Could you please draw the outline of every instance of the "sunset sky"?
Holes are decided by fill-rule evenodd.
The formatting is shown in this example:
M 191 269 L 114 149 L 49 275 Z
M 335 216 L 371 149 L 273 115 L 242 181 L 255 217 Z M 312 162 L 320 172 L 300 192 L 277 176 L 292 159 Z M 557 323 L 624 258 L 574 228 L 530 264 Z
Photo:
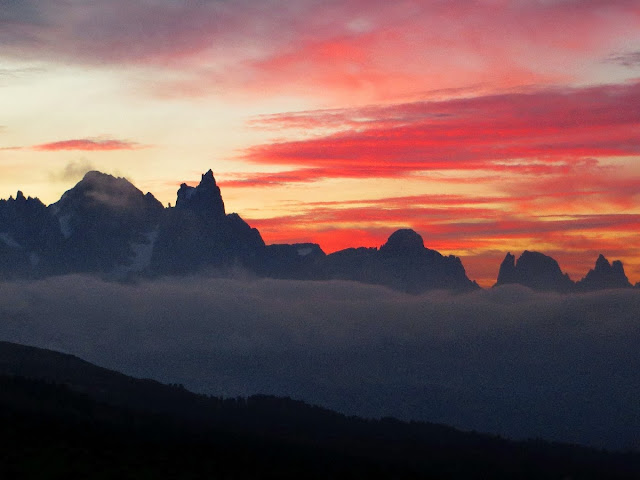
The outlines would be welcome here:
M 508 250 L 517 255 L 527 248 L 554 256 L 575 281 L 583 277 L 601 252 L 611 260 L 620 258 L 632 283 L 640 281 L 640 1 L 572 0 L 331 1 L 297 0 L 0 0 L 0 199 L 15 195 L 19 189 L 50 204 L 91 169 L 126 177 L 141 189 L 172 205 L 180 182 L 194 184 L 211 167 L 221 188 L 228 213 L 234 211 L 260 230 L 267 243 L 317 241 L 327 253 L 350 246 L 379 246 L 396 228 L 411 227 L 423 235 L 426 247 L 461 256 L 469 277 L 485 287 L 495 282 L 499 264 Z

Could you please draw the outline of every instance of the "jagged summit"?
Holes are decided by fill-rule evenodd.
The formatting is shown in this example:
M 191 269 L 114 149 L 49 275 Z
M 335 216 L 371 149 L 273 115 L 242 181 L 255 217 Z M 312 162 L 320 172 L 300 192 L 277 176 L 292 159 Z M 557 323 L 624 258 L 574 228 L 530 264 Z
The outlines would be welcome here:
M 210 169 L 205 173 L 203 174 L 201 180 L 201 184 L 213 183 L 215 186 L 216 182 L 213 173 L 212 169 Z
M 595 270 L 598 271 L 606 271 L 610 270 L 611 266 L 609 262 L 604 256 L 603 254 L 599 254 L 595 264 Z
M 47 207 L 36 198 L 26 197 L 19 189 L 15 197 L 0 201 L 0 278 L 29 278 L 60 274 L 86 272 L 105 274 L 116 278 L 120 275 L 161 275 L 235 271 L 239 268 L 259 276 L 308 280 L 346 280 L 383 285 L 413 293 L 434 289 L 471 290 L 480 287 L 467 277 L 461 259 L 452 255 L 446 256 L 426 246 L 421 235 L 408 227 L 394 231 L 380 248 L 350 247 L 327 256 L 317 244 L 266 245 L 258 230 L 249 226 L 237 213 L 226 214 L 224 202 L 212 170 L 203 173 L 197 186 L 180 185 L 175 208 L 165 208 L 149 193 L 144 194 L 127 179 L 91 170 L 75 186 L 64 193 L 59 201 Z M 521 284 L 540 290 L 567 291 L 630 287 L 621 261 L 609 262 L 603 255 L 599 256 L 593 270 L 576 286 L 553 259 L 541 253 L 525 250 L 519 258 L 508 252 L 501 265 L 496 285 Z
M 507 253 L 501 265 L 495 286 L 510 284 L 521 284 L 537 290 L 542 290 L 563 292 L 578 291 L 588 291 L 618 288 L 632 288 L 631 284 L 626 276 L 622 262 L 618 260 L 610 263 L 602 253 L 597 258 L 594 269 L 591 269 L 583 279 L 577 282 L 573 282 L 566 273 L 562 272 L 556 260 L 539 252 L 524 251 L 516 263 L 514 255 Z
M 234 213 L 227 215 L 220 190 L 216 183 L 212 169 L 202 175 L 200 183 L 195 187 L 182 183 L 178 191 L 175 208 L 169 208 L 164 213 L 152 257 L 152 269 L 156 272 L 175 274 L 184 274 L 210 269 L 227 269 L 237 267 L 255 270 L 265 245 L 258 230 L 249 226 L 239 215 Z
M 176 208 L 179 209 L 192 211 L 200 215 L 204 215 L 208 216 L 210 221 L 221 219 L 226 215 L 224 203 L 221 194 L 220 190 L 216 183 L 212 170 L 210 168 L 202 177 L 198 186 L 194 187 L 190 186 L 185 183 L 181 184 L 177 194 Z
M 623 263 L 617 259 L 611 264 L 601 253 L 596 261 L 594 269 L 591 269 L 583 279 L 577 283 L 577 287 L 583 290 L 595 290 L 613 288 L 628 288 L 632 287 L 624 271 Z
M 515 261 L 516 261 L 515 256 L 508 252 L 505 257 L 500 266 L 498 277 L 496 285 L 508 284 L 517 283 L 518 279 L 516 270 Z

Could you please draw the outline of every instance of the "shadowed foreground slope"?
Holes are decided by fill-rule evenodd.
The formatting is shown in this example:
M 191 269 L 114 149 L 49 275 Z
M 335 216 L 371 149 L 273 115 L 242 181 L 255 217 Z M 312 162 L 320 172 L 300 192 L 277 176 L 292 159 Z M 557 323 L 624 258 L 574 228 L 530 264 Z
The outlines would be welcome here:
M 422 423 L 406 423 L 391 419 L 375 421 L 343 416 L 331 411 L 289 399 L 266 396 L 226 399 L 193 394 L 178 386 L 169 386 L 148 380 L 140 380 L 98 367 L 69 355 L 3 342 L 0 346 L 0 418 L 2 429 L 0 474 L 27 478 L 77 476 L 96 478 L 209 478 L 216 475 L 225 478 L 624 478 L 636 478 L 640 473 L 640 455 L 608 453 L 580 447 L 542 442 L 513 442 L 487 435 L 463 432 L 444 426 Z

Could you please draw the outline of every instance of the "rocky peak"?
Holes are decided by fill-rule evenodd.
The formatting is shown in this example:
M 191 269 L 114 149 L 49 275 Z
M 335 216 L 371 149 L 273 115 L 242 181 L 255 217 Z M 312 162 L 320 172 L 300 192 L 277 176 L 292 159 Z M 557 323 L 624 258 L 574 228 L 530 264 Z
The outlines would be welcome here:
M 496 284 L 496 286 L 506 284 L 515 283 L 527 286 L 534 289 L 539 290 L 570 291 L 574 286 L 574 284 L 567 275 L 562 272 L 556 260 L 551 257 L 538 252 L 525 250 L 514 264 L 514 256 L 509 253 L 505 258 L 502 263 Z
M 182 182 L 177 194 L 176 208 L 182 210 L 190 210 L 198 214 L 207 216 L 214 219 L 221 219 L 225 217 L 225 209 L 220 190 L 216 183 L 212 170 L 208 170 L 202 177 L 198 186 L 192 187 Z
M 498 277 L 496 285 L 508 284 L 513 283 L 517 283 L 516 274 L 515 260 L 515 256 L 508 252 L 500 265 Z
M 103 209 L 111 211 L 134 210 L 144 210 L 151 209 L 156 211 L 162 209 L 162 205 L 150 194 L 144 194 L 125 178 L 117 177 L 97 171 L 89 171 L 84 175 L 83 179 L 72 188 L 64 193 L 60 200 L 52 205 L 55 211 L 62 214 L 66 211 L 73 211 Z
M 213 173 L 212 169 L 209 169 L 207 172 L 202 175 L 200 185 L 203 185 L 212 184 L 216 187 L 216 182 Z
M 425 250 L 423 238 L 418 233 L 411 229 L 399 229 L 390 235 L 386 243 L 380 247 L 380 252 L 386 255 L 398 256 L 399 255 L 418 255 L 424 253 Z
M 543 272 L 547 272 L 553 275 L 562 273 L 557 261 L 551 257 L 540 252 L 525 250 L 516 263 L 516 268 L 523 269 L 533 272 L 538 271 Z
M 595 271 L 601 272 L 603 273 L 608 272 L 611 270 L 611 266 L 609 262 L 604 256 L 605 255 L 600 254 L 596 261 L 595 266 Z
M 617 260 L 611 264 L 601 253 L 596 261 L 594 269 L 590 270 L 584 278 L 578 283 L 578 287 L 583 290 L 595 290 L 613 288 L 629 288 L 631 285 L 626 276 L 622 262 Z

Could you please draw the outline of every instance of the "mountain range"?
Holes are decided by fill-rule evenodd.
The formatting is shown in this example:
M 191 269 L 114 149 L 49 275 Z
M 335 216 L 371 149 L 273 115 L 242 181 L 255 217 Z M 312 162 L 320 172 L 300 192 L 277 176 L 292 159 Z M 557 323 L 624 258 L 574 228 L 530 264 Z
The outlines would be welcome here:
M 145 194 L 127 180 L 95 171 L 88 172 L 80 182 L 63 194 L 59 201 L 47 206 L 37 198 L 27 197 L 19 190 L 15 198 L 0 201 L 0 279 L 35 278 L 72 273 L 94 273 L 119 280 L 140 276 L 149 277 L 190 274 L 203 272 L 223 274 L 240 269 L 262 277 L 308 280 L 348 280 L 386 286 L 413 294 L 434 289 L 468 291 L 481 288 L 468 278 L 460 258 L 451 255 L 446 256 L 424 246 L 422 236 L 410 229 L 401 229 L 394 232 L 380 248 L 349 248 L 326 255 L 319 245 L 311 243 L 266 245 L 258 229 L 252 228 L 236 213 L 228 214 L 213 172 L 208 170 L 197 186 L 179 185 L 175 207 L 165 207 L 150 193 Z M 631 287 L 620 261 L 610 262 L 600 254 L 593 268 L 582 280 L 575 282 L 563 273 L 554 259 L 539 252 L 526 251 L 517 260 L 509 252 L 501 265 L 496 285 L 516 283 L 538 290 L 566 292 Z

